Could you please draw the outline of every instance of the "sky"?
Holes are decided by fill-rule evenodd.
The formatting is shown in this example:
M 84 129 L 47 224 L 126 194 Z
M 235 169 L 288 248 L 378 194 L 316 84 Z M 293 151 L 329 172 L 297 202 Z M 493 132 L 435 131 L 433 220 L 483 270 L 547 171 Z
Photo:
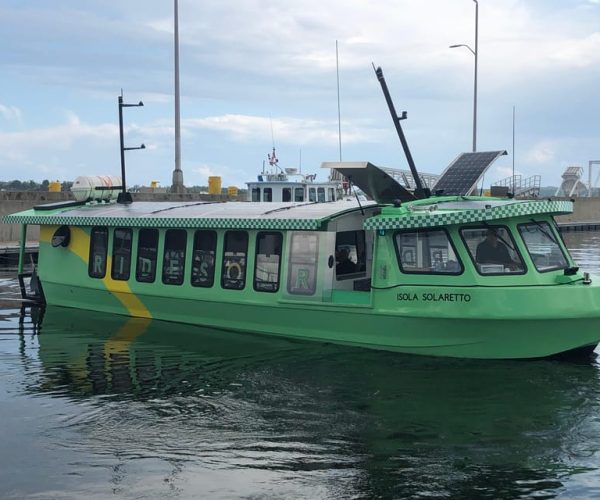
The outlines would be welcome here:
M 372 64 L 381 66 L 397 110 L 409 113 L 402 125 L 418 170 L 438 174 L 460 153 L 472 150 L 474 55 L 466 48 L 448 48 L 455 43 L 475 47 L 475 3 L 471 0 L 294 0 L 223 0 L 212 2 L 179 0 L 182 169 L 186 185 L 208 185 L 208 176 L 222 176 L 222 186 L 245 187 L 245 182 L 255 180 L 274 144 L 282 167 L 294 167 L 325 180 L 327 172 L 319 167 L 323 161 L 339 161 L 336 39 L 338 43 L 342 157 L 343 161 L 368 161 L 384 167 L 408 168 Z M 126 152 L 127 184 L 170 186 L 174 167 L 173 1 L 169 0 L 0 0 L 0 180 L 72 180 L 80 175 L 120 175 L 120 160 L 117 99 L 122 90 L 126 103 L 144 102 L 144 107 L 124 109 L 125 146 L 147 145 L 145 150 Z M 559 185 L 566 166 L 583 166 L 586 180 L 589 160 L 600 160 L 600 0 L 479 0 L 477 151 L 508 150 L 486 174 L 486 183 L 511 176 L 513 165 L 513 106 L 515 111 L 514 173 L 524 176 L 541 175 L 543 185 Z

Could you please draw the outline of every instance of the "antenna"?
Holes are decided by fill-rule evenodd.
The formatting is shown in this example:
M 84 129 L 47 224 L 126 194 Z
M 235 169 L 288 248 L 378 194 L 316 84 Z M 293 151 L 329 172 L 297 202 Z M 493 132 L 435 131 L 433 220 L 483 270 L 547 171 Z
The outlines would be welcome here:
M 403 111 L 401 117 L 398 117 L 385 80 L 381 67 L 376 67 L 372 62 L 373 68 L 380 83 L 393 121 L 404 151 L 408 163 L 415 183 L 416 188 L 414 194 L 417 199 L 429 198 L 430 194 L 429 189 L 423 187 L 421 180 L 415 165 L 407 142 L 400 124 L 400 121 L 407 118 L 407 112 Z
M 513 197 L 515 194 L 515 105 L 513 105 L 513 109 L 512 136 L 512 191 Z

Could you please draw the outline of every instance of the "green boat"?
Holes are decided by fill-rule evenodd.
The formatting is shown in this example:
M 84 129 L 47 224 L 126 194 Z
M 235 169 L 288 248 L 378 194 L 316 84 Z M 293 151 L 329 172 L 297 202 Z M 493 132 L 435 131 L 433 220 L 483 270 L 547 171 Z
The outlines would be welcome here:
M 5 222 L 23 224 L 20 271 L 22 277 L 27 225 L 40 225 L 39 259 L 33 282 L 37 298 L 46 304 L 244 332 L 251 332 L 424 355 L 472 358 L 537 358 L 572 352 L 591 353 L 600 340 L 600 286 L 578 269 L 561 238 L 553 216 L 572 212 L 571 201 L 533 200 L 471 196 L 484 172 L 504 151 L 462 153 L 431 187 L 424 186 L 414 165 L 381 71 L 376 70 L 412 173 L 414 184 L 403 186 L 384 171 L 367 162 L 328 163 L 374 202 L 342 201 L 327 203 L 243 202 L 133 203 L 123 184 L 118 202 L 85 200 L 56 205 L 44 205 L 3 218 Z M 98 186 L 103 199 L 107 187 Z
M 474 358 L 540 358 L 578 349 L 592 351 L 600 340 L 600 287 L 576 268 L 552 217 L 572 211 L 571 201 L 526 201 L 483 197 L 445 196 L 388 205 L 344 202 L 299 204 L 271 203 L 98 203 L 54 208 L 43 206 L 5 217 L 5 222 L 41 226 L 37 276 L 41 296 L 47 304 L 247 332 L 254 332 L 417 354 Z M 492 239 L 503 252 L 484 251 Z

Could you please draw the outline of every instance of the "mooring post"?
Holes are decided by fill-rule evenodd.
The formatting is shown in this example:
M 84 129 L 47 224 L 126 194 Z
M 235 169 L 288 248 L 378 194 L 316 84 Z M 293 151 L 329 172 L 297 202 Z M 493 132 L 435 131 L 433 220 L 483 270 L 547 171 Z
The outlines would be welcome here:
M 26 240 L 27 232 L 27 224 L 22 224 L 21 227 L 20 246 L 19 251 L 18 270 L 18 274 L 23 274 L 23 268 L 25 257 Z

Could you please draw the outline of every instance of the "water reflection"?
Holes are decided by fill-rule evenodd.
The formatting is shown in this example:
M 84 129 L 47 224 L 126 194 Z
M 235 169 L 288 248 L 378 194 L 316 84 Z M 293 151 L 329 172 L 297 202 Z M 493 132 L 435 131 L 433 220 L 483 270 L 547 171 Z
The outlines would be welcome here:
M 565 242 L 571 254 L 582 270 L 592 272 L 596 274 L 600 274 L 600 232 L 594 231 L 590 232 L 586 231 L 578 232 L 567 232 L 562 235 Z
M 304 498 L 446 496 L 454 497 L 477 496 L 514 497 L 538 494 L 551 496 L 580 488 L 589 496 L 598 491 L 576 479 L 598 471 L 599 424 L 596 417 L 600 401 L 597 363 L 575 364 L 552 361 L 502 362 L 433 359 L 241 334 L 50 307 L 44 312 L 26 313 L 21 325 L 21 362 L 27 365 L 27 378 L 21 383 L 26 396 L 66 403 L 48 423 L 42 423 L 41 441 L 71 465 L 68 473 L 48 467 L 79 494 L 107 494 L 107 488 L 125 496 L 192 496 L 201 492 L 212 497 L 292 496 Z
M 4 498 L 144 497 L 195 498 L 291 497 L 295 498 L 450 497 L 598 497 L 600 480 L 599 365 L 595 362 L 579 365 L 555 361 L 501 362 L 433 359 L 217 331 L 59 308 L 18 310 L 16 279 L 0 276 L 0 416 L 3 426 L 0 475 L 0 496 Z M 564 238 L 581 269 L 600 275 L 600 233 L 564 233 Z

